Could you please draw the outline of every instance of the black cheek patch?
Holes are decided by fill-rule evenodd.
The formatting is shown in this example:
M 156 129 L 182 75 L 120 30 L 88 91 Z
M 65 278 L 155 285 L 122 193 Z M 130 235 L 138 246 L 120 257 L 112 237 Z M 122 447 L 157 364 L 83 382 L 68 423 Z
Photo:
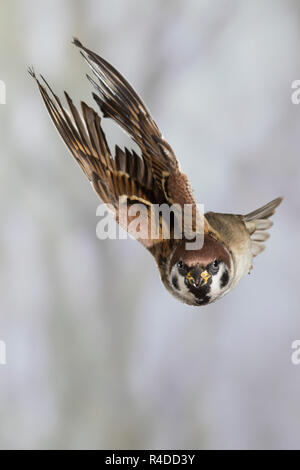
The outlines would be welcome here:
M 223 288 L 228 284 L 229 280 L 229 275 L 227 269 L 222 275 L 221 279 L 220 280 L 220 288 Z
M 175 289 L 178 290 L 179 290 L 178 279 L 179 278 L 175 275 L 173 275 L 172 278 L 172 283 Z

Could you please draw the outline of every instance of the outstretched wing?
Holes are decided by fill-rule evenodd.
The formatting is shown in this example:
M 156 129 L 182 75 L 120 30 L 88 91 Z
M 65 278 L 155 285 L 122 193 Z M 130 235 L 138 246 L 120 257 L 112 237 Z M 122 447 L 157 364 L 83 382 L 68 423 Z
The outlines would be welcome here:
M 88 74 L 87 76 L 97 91 L 93 96 L 100 108 L 104 117 L 112 118 L 116 122 L 127 132 L 140 148 L 145 161 L 152 172 L 156 185 L 164 191 L 166 199 L 172 204 L 176 203 L 181 205 L 188 204 L 196 205 L 188 179 L 180 170 L 179 163 L 171 147 L 163 137 L 159 129 L 147 109 L 145 105 L 132 87 L 114 67 L 101 57 L 82 45 L 78 39 L 74 39 L 74 44 L 79 47 L 84 58 L 92 70 L 97 80 L 92 79 Z
M 178 162 L 172 149 L 168 143 L 164 140 L 159 129 L 146 108 L 144 104 L 131 86 L 118 71 L 100 56 L 83 46 L 78 39 L 74 39 L 74 44 L 81 49 L 81 53 L 94 73 L 99 82 L 95 82 L 88 74 L 87 76 L 94 86 L 99 94 L 92 93 L 94 98 L 103 113 L 104 117 L 108 117 L 114 119 L 131 137 L 139 146 L 146 161 L 158 182 L 162 184 L 162 177 L 172 173 L 179 173 L 179 167 Z
M 47 109 L 60 135 L 91 183 L 95 191 L 104 203 L 109 204 L 114 211 L 116 220 L 146 247 L 150 248 L 156 243 L 161 241 L 162 234 L 166 235 L 167 228 L 162 217 L 155 219 L 151 213 L 151 207 L 155 204 L 161 204 L 166 202 L 164 195 L 153 176 L 152 170 L 143 156 L 139 157 L 134 151 L 130 151 L 126 148 L 122 150 L 116 145 L 115 152 L 115 158 L 112 158 L 101 124 L 101 119 L 97 113 L 85 103 L 81 101 L 81 115 L 66 92 L 65 96 L 70 110 L 65 109 L 58 98 L 53 92 L 43 77 L 43 85 L 37 78 L 33 70 L 29 71 L 36 81 Z M 131 211 L 133 203 L 141 204 L 140 211 L 135 213 Z M 139 216 L 139 227 L 130 223 Z M 151 237 L 155 233 L 155 238 Z
M 192 217 L 186 217 L 182 212 L 178 221 L 189 238 L 202 231 L 203 220 L 198 211 L 187 176 L 180 171 L 179 164 L 171 147 L 164 139 L 160 131 L 143 103 L 131 86 L 116 69 L 99 56 L 83 46 L 76 38 L 73 43 L 80 48 L 82 54 L 97 78 L 98 82 L 87 76 L 99 93 L 93 95 L 105 117 L 109 117 L 116 121 L 131 137 L 141 149 L 141 156 L 127 149 L 123 151 L 116 146 L 115 159 L 111 155 L 101 125 L 101 119 L 95 111 L 84 103 L 81 103 L 82 117 L 66 92 L 65 96 L 69 107 L 69 112 L 65 110 L 60 101 L 43 79 L 46 87 L 38 81 L 33 71 L 30 72 L 36 80 L 48 111 L 56 127 L 75 158 L 91 182 L 96 192 L 105 203 L 111 203 L 117 211 L 116 218 L 121 225 L 132 220 L 129 216 L 129 211 L 117 209 L 117 200 L 124 195 L 124 201 L 132 203 L 138 202 L 143 203 L 148 209 L 148 214 L 143 217 L 150 227 L 149 217 L 152 217 L 152 234 L 156 234 L 155 241 L 147 228 L 147 234 L 144 229 L 142 243 L 148 248 L 164 237 L 172 238 L 174 227 L 164 227 L 164 232 L 161 231 L 165 221 L 160 217 L 153 222 L 151 211 L 153 204 L 175 205 L 185 210 L 185 205 L 192 206 Z M 204 218 L 204 232 L 212 231 L 208 221 Z M 51 98 L 46 89 L 50 90 Z

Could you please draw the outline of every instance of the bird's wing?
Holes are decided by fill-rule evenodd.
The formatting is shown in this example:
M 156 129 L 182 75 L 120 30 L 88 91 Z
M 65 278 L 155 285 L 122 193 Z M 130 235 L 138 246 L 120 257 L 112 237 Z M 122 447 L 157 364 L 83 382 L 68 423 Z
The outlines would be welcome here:
M 83 46 L 78 39 L 74 39 L 74 44 L 81 49 L 81 53 L 95 75 L 96 80 L 86 75 L 98 93 L 93 93 L 93 97 L 99 106 L 104 116 L 111 118 L 123 128 L 137 144 L 141 150 L 143 159 L 151 170 L 157 187 L 163 191 L 168 202 L 172 204 L 176 203 L 182 206 L 190 204 L 196 207 L 196 203 L 187 177 L 180 169 L 179 163 L 171 147 L 163 137 L 159 129 L 142 101 L 133 88 L 115 68 L 100 56 Z M 204 227 L 206 233 L 209 229 L 208 222 L 204 219 Z
M 104 117 L 108 117 L 114 119 L 131 137 L 139 146 L 145 159 L 152 170 L 155 178 L 162 184 L 162 177 L 172 173 L 179 173 L 179 166 L 176 157 L 171 147 L 163 138 L 159 129 L 146 108 L 144 104 L 131 86 L 118 71 L 100 56 L 85 47 L 76 38 L 73 43 L 81 49 L 81 53 L 85 59 L 95 75 L 97 82 L 88 75 L 87 76 L 99 94 L 93 93 L 94 98 L 103 113 Z
M 30 70 L 31 75 L 35 78 L 44 102 L 53 122 L 62 138 L 76 160 L 88 178 L 97 194 L 103 202 L 110 205 L 115 214 L 116 220 L 146 247 L 150 248 L 164 238 L 172 238 L 171 228 L 160 213 L 158 218 L 150 212 L 154 204 L 167 203 L 164 194 L 154 178 L 152 169 L 144 156 L 140 157 L 134 151 L 130 151 L 126 148 L 122 151 L 117 145 L 115 151 L 115 158 L 112 158 L 101 124 L 101 119 L 97 113 L 85 103 L 81 102 L 81 115 L 66 92 L 65 96 L 70 110 L 65 109 L 58 98 L 52 91 L 42 76 L 43 84 L 38 80 L 33 70 Z M 134 203 L 141 204 L 140 211 L 132 211 Z M 139 227 L 131 222 L 139 220 Z

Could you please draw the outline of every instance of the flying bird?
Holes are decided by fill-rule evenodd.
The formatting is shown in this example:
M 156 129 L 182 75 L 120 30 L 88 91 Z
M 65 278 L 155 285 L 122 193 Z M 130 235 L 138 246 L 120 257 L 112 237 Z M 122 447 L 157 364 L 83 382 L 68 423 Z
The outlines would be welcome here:
M 64 108 L 43 77 L 39 81 L 33 69 L 28 70 L 36 81 L 45 104 L 54 124 L 65 143 L 89 180 L 96 193 L 103 202 L 113 207 L 116 220 L 131 233 L 128 222 L 133 220 L 128 211 L 133 204 L 141 204 L 145 207 L 144 223 L 151 221 L 152 207 L 163 204 L 183 208 L 186 204 L 193 208 L 187 232 L 197 234 L 202 229 L 203 246 L 196 249 L 187 248 L 187 237 L 179 238 L 175 236 L 176 214 L 172 219 L 166 235 L 162 233 L 165 221 L 161 214 L 157 222 L 158 236 L 153 237 L 148 228 L 134 235 L 153 256 L 157 264 L 162 282 L 169 292 L 181 301 L 189 305 L 202 306 L 218 300 L 234 288 L 242 277 L 252 269 L 252 259 L 264 250 L 264 243 L 269 237 L 267 230 L 273 225 L 269 219 L 283 199 L 278 197 L 262 207 L 244 215 L 205 212 L 202 225 L 197 223 L 198 209 L 187 176 L 182 172 L 177 158 L 154 121 L 143 102 L 132 87 L 118 71 L 104 59 L 84 46 L 77 38 L 72 42 L 77 46 L 93 73 L 93 78 L 87 75 L 95 90 L 93 97 L 105 118 L 111 118 L 127 132 L 140 149 L 140 156 L 133 150 L 116 146 L 114 153 L 111 152 L 101 125 L 101 119 L 97 112 L 82 101 L 80 113 L 67 93 L 65 93 L 68 109 Z

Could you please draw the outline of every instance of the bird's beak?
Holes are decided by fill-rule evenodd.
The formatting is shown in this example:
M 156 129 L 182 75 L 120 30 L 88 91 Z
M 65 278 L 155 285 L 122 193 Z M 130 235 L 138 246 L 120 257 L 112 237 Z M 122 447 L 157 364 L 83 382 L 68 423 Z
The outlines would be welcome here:
M 211 276 L 208 272 L 207 270 L 203 271 L 202 270 L 201 277 L 200 285 L 204 285 L 206 284 L 208 280 Z
M 194 268 L 194 269 L 188 272 L 186 276 L 187 279 L 189 283 L 195 287 L 199 287 L 205 285 L 211 276 L 208 272 L 207 270 L 203 271 L 202 270 L 198 268 Z
M 189 284 L 194 285 L 192 286 L 197 287 L 197 282 L 195 278 L 192 274 L 192 271 L 189 271 L 186 276 L 187 281 L 188 279 Z

